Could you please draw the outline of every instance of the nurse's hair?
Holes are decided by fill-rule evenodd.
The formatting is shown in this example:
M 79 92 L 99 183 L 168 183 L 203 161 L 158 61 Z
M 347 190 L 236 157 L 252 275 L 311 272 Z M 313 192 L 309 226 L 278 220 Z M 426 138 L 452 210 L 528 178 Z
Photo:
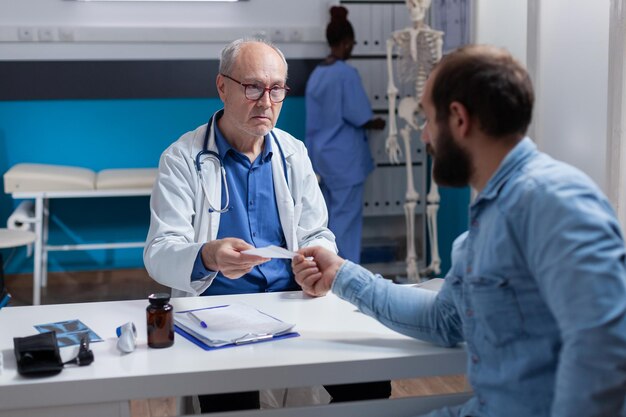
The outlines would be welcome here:
M 519 62 L 515 60 L 507 50 L 493 46 L 481 45 L 468 45 L 457 49 L 443 57 L 434 69 L 431 94 L 431 99 L 436 111 L 436 120 L 440 123 L 447 123 L 450 115 L 450 104 L 455 101 L 464 105 L 470 117 L 478 121 L 480 129 L 489 136 L 502 137 L 512 134 L 525 134 L 531 121 L 534 99 L 533 87 L 529 74 Z
M 331 47 L 337 45 L 342 41 L 346 39 L 354 39 L 355 36 L 353 28 L 351 24 L 347 19 L 348 11 L 344 6 L 332 6 L 330 10 L 331 19 L 326 29 L 326 38 L 328 43 Z
M 280 57 L 285 65 L 286 73 L 288 69 L 288 65 L 285 57 L 281 50 L 272 43 L 264 38 L 250 37 L 244 37 L 246 38 L 241 38 L 234 41 L 229 44 L 222 50 L 219 67 L 219 72 L 222 74 L 230 75 L 239 53 L 243 45 L 251 43 L 262 43 L 272 48 Z

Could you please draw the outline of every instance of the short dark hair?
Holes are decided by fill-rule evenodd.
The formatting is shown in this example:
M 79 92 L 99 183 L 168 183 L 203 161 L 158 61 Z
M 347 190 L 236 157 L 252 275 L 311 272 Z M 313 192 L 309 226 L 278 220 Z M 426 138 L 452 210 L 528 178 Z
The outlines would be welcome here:
M 354 39 L 354 31 L 352 25 L 347 19 L 348 11 L 344 6 L 332 6 L 330 10 L 331 19 L 326 29 L 326 36 L 329 46 L 335 46 L 345 39 Z
M 470 116 L 477 119 L 483 132 L 491 136 L 498 137 L 513 134 L 525 134 L 532 117 L 534 94 L 531 80 L 526 70 L 505 49 L 481 45 L 470 45 L 459 48 L 443 57 L 435 68 L 433 75 L 432 101 L 435 107 L 438 122 L 447 122 L 450 115 L 450 104 L 455 101 L 464 105 Z

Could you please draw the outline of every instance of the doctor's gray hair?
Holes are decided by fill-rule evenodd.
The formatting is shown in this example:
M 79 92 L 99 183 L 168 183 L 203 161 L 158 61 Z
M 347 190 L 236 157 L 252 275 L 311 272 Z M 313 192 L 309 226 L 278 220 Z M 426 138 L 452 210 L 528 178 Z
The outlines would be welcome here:
M 285 65 L 286 73 L 288 69 L 288 65 L 285 57 L 281 50 L 269 41 L 263 38 L 247 37 L 239 39 L 232 42 L 222 50 L 219 67 L 219 73 L 223 74 L 230 75 L 238 55 L 243 45 L 250 43 L 262 43 L 267 45 L 277 52 Z

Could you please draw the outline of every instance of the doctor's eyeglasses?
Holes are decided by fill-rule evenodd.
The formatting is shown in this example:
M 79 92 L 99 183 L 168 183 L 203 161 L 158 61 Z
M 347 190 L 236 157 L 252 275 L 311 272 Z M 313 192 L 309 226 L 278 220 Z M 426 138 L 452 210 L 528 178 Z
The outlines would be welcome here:
M 270 100 L 273 103 L 279 103 L 285 100 L 287 94 L 290 89 L 286 86 L 282 87 L 279 86 L 265 87 L 263 85 L 253 84 L 249 84 L 243 83 L 225 74 L 221 73 L 222 76 L 231 80 L 243 86 L 244 88 L 245 97 L 249 100 L 254 101 L 260 100 L 262 98 L 266 91 L 268 91 Z

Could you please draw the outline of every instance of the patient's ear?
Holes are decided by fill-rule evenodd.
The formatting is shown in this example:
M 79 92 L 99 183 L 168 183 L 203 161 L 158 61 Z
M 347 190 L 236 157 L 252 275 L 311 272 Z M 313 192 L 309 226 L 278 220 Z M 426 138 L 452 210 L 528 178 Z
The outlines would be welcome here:
M 471 126 L 471 119 L 468 112 L 466 107 L 460 102 L 455 101 L 450 104 L 449 109 L 450 109 L 449 126 L 453 133 L 455 133 L 457 137 L 466 137 L 469 133 Z

